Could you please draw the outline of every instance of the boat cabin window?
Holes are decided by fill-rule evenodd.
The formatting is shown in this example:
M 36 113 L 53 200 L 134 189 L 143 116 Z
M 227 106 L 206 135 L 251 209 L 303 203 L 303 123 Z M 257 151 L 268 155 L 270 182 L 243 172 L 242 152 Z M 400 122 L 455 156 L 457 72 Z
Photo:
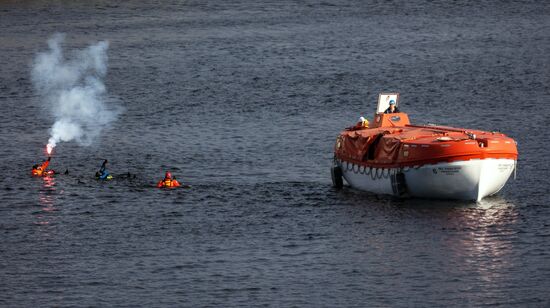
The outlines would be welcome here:
M 379 95 L 378 102 L 377 113 L 384 113 L 388 108 L 390 104 L 390 101 L 395 101 L 397 108 L 399 105 L 399 93 L 380 93 Z

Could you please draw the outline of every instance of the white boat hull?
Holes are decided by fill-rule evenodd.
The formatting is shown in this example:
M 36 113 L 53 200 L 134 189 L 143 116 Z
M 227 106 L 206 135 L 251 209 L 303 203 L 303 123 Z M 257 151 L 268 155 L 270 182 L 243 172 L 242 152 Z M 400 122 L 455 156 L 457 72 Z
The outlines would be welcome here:
M 492 195 L 500 191 L 514 171 L 517 162 L 512 159 L 471 159 L 473 160 L 433 164 L 410 168 L 393 168 L 389 169 L 365 168 L 342 161 L 336 163 L 341 167 L 343 177 L 350 186 L 354 188 L 379 194 L 387 194 L 400 196 L 404 194 L 413 197 L 470 200 L 480 201 L 484 197 Z M 395 176 L 401 174 L 399 178 Z

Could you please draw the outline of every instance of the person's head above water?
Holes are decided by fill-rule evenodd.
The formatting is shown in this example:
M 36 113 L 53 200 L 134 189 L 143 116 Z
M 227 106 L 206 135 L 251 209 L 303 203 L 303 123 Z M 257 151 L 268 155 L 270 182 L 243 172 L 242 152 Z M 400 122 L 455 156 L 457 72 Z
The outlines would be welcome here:
M 171 173 L 168 171 L 165 173 L 165 179 L 171 179 L 172 177 Z

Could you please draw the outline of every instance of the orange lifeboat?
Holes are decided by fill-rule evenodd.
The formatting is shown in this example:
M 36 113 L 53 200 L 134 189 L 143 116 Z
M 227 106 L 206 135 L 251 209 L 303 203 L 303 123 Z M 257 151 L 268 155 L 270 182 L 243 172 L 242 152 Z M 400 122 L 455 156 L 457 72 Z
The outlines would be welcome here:
M 515 140 L 501 133 L 433 125 L 411 125 L 407 114 L 403 112 L 385 113 L 389 111 L 388 101 L 398 102 L 399 93 L 382 93 L 379 97 L 378 110 L 370 127 L 365 127 L 364 123 L 360 123 L 341 132 L 337 138 L 334 150 L 333 184 L 338 187 L 343 185 L 343 178 L 354 188 L 381 194 L 418 197 L 473 200 L 478 201 L 487 196 L 497 193 L 504 185 L 515 170 L 518 154 Z

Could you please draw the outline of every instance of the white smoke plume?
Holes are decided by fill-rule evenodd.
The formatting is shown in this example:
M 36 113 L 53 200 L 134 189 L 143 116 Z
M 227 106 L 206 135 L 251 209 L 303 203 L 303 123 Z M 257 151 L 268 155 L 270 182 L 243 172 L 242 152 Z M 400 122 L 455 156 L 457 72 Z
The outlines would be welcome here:
M 49 50 L 38 54 L 34 61 L 32 71 L 32 81 L 39 94 L 49 105 L 55 118 L 55 122 L 50 130 L 50 137 L 48 141 L 48 154 L 61 141 L 76 141 L 82 145 L 90 145 L 105 127 L 117 118 L 119 110 L 113 107 L 109 108 L 106 104 L 106 89 L 102 79 L 107 73 L 107 50 L 109 45 L 107 41 L 101 41 L 82 50 L 76 51 L 71 59 L 66 59 L 63 54 L 62 45 L 64 41 L 64 34 L 56 34 L 48 40 Z

